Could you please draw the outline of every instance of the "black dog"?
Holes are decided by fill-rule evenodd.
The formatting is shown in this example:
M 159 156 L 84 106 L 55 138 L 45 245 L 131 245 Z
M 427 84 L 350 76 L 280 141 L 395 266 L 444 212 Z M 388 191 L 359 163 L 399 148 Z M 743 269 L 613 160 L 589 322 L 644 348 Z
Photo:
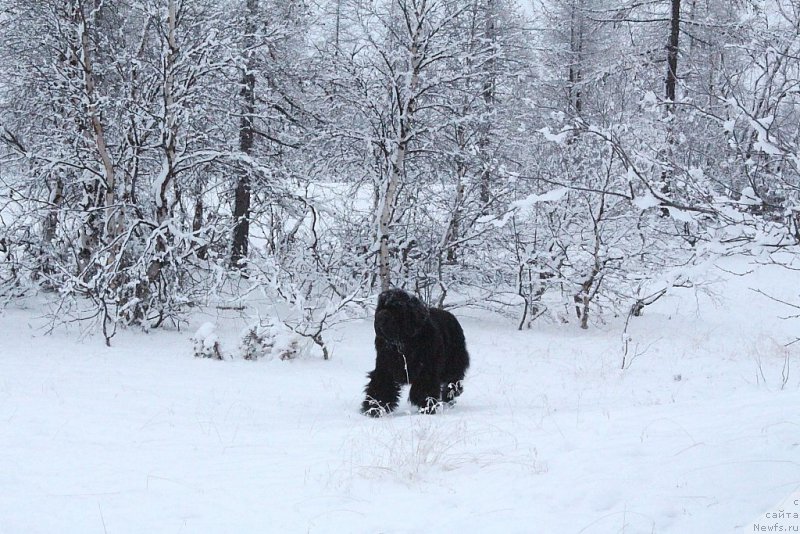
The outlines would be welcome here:
M 366 397 L 362 404 L 361 413 L 375 417 L 388 413 L 397 408 L 401 385 L 411 384 L 409 399 L 423 413 L 435 413 L 444 400 L 451 403 L 463 392 L 463 379 L 470 362 L 463 331 L 457 319 L 447 311 L 428 307 L 417 298 L 399 289 L 391 289 L 380 294 L 374 320 L 376 357 L 375 369 L 368 374 L 369 382 L 365 389 Z

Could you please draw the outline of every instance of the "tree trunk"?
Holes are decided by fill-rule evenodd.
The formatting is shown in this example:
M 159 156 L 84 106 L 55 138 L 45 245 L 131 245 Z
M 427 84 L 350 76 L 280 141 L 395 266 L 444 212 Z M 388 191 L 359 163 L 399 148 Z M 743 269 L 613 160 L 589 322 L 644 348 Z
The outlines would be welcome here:
M 392 287 L 389 246 L 391 229 L 396 209 L 396 205 L 404 170 L 405 157 L 412 137 L 412 124 L 416 108 L 416 92 L 420 76 L 422 61 L 420 48 L 422 40 L 423 20 L 427 11 L 427 1 L 423 0 L 416 7 L 416 25 L 413 30 L 409 51 L 409 75 L 406 82 L 401 84 L 402 77 L 395 80 L 393 90 L 397 100 L 398 115 L 396 119 L 394 147 L 391 158 L 383 203 L 379 207 L 378 227 L 379 253 L 378 259 L 379 267 L 379 276 L 382 292 Z
M 568 74 L 569 80 L 569 103 L 571 110 L 576 116 L 580 116 L 582 112 L 582 91 L 581 87 L 583 72 L 582 74 L 583 52 L 584 26 L 583 14 L 578 14 L 578 0 L 574 0 L 570 9 L 570 47 L 569 70 Z
M 487 0 L 485 14 L 485 39 L 490 43 L 491 49 L 490 56 L 486 63 L 485 70 L 482 95 L 486 108 L 487 116 L 491 117 L 495 102 L 496 90 L 495 86 L 496 80 L 496 62 L 493 55 L 497 52 L 496 40 L 494 0 Z M 483 160 L 483 168 L 480 179 L 480 200 L 484 208 L 483 213 L 487 213 L 486 207 L 491 200 L 491 168 L 490 157 L 487 153 L 489 149 L 491 125 L 488 121 L 482 128 L 481 136 L 478 143 Z
M 167 197 L 167 192 L 175 179 L 175 170 L 177 163 L 177 148 L 178 120 L 175 113 L 175 66 L 179 52 L 177 41 L 177 9 L 176 0 L 169 0 L 167 7 L 167 25 L 166 32 L 167 46 L 163 60 L 164 76 L 164 82 L 162 90 L 164 127 L 161 140 L 164 153 L 161 172 L 157 178 L 155 185 L 156 223 L 161 227 L 166 224 L 171 215 L 171 209 Z M 164 264 L 163 254 L 157 254 L 148 267 L 147 278 L 150 283 L 155 282 L 159 277 Z M 167 230 L 165 226 L 157 232 L 155 247 L 158 253 L 165 253 L 168 247 Z M 149 289 L 141 283 L 137 290 L 139 298 L 149 296 Z M 137 309 L 135 319 L 142 319 L 142 313 Z
M 166 51 L 163 94 L 164 106 L 164 120 L 165 126 L 162 140 L 165 159 L 157 187 L 156 212 L 157 223 L 161 225 L 168 219 L 170 208 L 167 198 L 167 192 L 175 176 L 175 171 L 177 155 L 177 118 L 175 114 L 175 76 L 174 69 L 179 51 L 176 38 L 177 10 L 175 0 L 170 0 L 168 4 L 167 35 L 167 51 Z
M 115 171 L 113 162 L 107 146 L 104 128 L 97 106 L 97 100 L 95 96 L 95 82 L 91 52 L 91 45 L 89 37 L 89 25 L 81 6 L 79 13 L 80 18 L 81 44 L 82 57 L 81 62 L 84 72 L 84 84 L 87 100 L 87 110 L 96 147 L 103 166 L 105 185 L 104 183 L 105 195 L 104 202 L 106 207 L 113 205 L 115 192 Z
M 467 171 L 467 165 L 463 162 L 459 162 L 457 166 L 455 196 L 449 223 L 441 244 L 442 249 L 446 249 L 446 262 L 450 264 L 455 264 L 458 259 L 458 246 L 455 244 L 460 237 L 461 231 L 462 205 L 464 201 L 465 189 L 464 181 Z
M 44 221 L 42 229 L 42 241 L 45 246 L 50 246 L 55 238 L 58 224 L 59 216 L 61 209 L 61 205 L 63 198 L 64 183 L 61 176 L 57 176 L 52 186 L 47 185 L 52 188 L 49 195 L 49 208 L 48 213 Z
M 672 108 L 676 97 L 676 90 L 679 43 L 680 27 L 681 0 L 671 0 L 671 26 L 669 40 L 667 48 L 667 70 L 665 86 L 665 97 L 670 103 L 670 108 Z
M 335 44 L 334 54 L 338 56 L 340 44 L 341 19 L 341 15 L 342 0 L 336 0 L 335 23 L 335 27 L 334 46 Z
M 380 211 L 378 230 L 379 238 L 379 276 L 381 284 L 381 290 L 384 291 L 391 288 L 391 276 L 389 243 L 390 239 L 391 225 L 395 211 L 400 182 L 402 176 L 407 142 L 401 141 L 395 149 L 386 191 Z M 401 139 L 405 136 L 400 135 Z
M 198 181 L 195 193 L 195 203 L 192 224 L 193 235 L 196 239 L 200 236 L 204 223 L 205 209 L 203 197 L 202 182 L 198 178 Z M 203 260 L 207 258 L 207 253 L 208 247 L 206 243 L 197 247 L 196 254 L 199 259 Z
M 667 49 L 667 70 L 665 84 L 666 111 L 667 115 L 673 114 L 675 109 L 676 88 L 677 80 L 678 49 L 680 29 L 681 0 L 671 0 L 670 34 Z M 662 183 L 661 192 L 665 195 L 673 194 L 673 168 L 665 168 L 662 172 Z M 672 147 L 674 140 L 673 122 L 670 122 L 667 127 L 666 151 L 666 159 L 671 159 Z M 661 208 L 660 212 L 662 217 L 669 217 L 669 209 Z
M 242 113 L 239 130 L 240 140 L 240 150 L 245 154 L 249 155 L 253 152 L 254 140 L 255 87 L 256 79 L 253 73 L 254 63 L 252 48 L 254 44 L 254 37 L 258 12 L 258 0 L 247 0 L 247 8 L 245 30 L 245 52 L 248 56 L 241 82 Z M 241 169 L 235 187 L 233 214 L 234 221 L 233 238 L 231 257 L 231 266 L 235 268 L 241 267 L 241 263 L 248 255 L 251 196 L 251 187 L 250 176 L 246 169 Z
M 107 145 L 105 131 L 98 105 L 90 32 L 93 28 L 86 16 L 82 2 L 78 2 L 73 5 L 72 17 L 77 26 L 80 50 L 76 52 L 74 59 L 82 70 L 88 128 L 84 130 L 87 137 L 94 145 L 103 168 L 102 178 L 84 184 L 85 195 L 84 208 L 87 214 L 80 232 L 79 267 L 86 278 L 93 276 L 91 272 L 86 270 L 104 232 L 113 234 L 117 230 L 115 222 L 109 219 L 110 213 L 109 207 L 115 203 L 115 167 Z M 107 208 L 102 214 L 106 217 L 105 225 L 93 208 Z M 110 255 L 108 261 L 113 261 Z

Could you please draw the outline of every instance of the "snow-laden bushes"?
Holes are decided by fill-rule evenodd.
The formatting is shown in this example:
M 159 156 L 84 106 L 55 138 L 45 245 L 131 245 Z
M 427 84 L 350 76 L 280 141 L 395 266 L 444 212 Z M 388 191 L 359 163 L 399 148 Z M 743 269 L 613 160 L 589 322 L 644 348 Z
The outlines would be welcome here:
M 288 330 L 283 324 L 274 322 L 268 319 L 247 327 L 240 333 L 240 341 L 237 349 L 236 356 L 246 360 L 271 359 L 289 360 L 297 358 L 303 349 L 300 336 Z
M 287 329 L 283 324 L 269 320 L 255 322 L 241 331 L 236 349 L 230 353 L 226 353 L 223 348 L 217 332 L 217 327 L 214 323 L 208 322 L 203 323 L 189 339 L 192 344 L 194 356 L 219 360 L 230 359 L 242 359 L 251 361 L 260 359 L 267 360 L 277 359 L 282 360 L 291 360 L 297 358 L 307 348 L 299 335 Z

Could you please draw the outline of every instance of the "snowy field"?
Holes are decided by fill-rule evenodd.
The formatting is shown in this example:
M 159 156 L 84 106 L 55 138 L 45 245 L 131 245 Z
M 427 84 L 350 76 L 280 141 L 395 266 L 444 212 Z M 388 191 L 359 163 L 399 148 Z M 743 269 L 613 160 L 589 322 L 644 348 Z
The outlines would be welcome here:
M 371 322 L 353 322 L 332 333 L 333 358 L 329 363 L 312 356 L 293 361 L 213 361 L 192 358 L 190 335 L 209 315 L 180 332 L 120 333 L 109 350 L 100 337 L 78 340 L 75 331 L 42 336 L 37 309 L 6 309 L 0 317 L 0 533 L 425 533 L 723 533 L 800 530 L 800 520 L 785 517 L 800 510 L 800 344 L 784 346 L 800 334 L 800 321 L 777 318 L 792 313 L 749 289 L 755 287 L 788 299 L 798 299 L 798 276 L 774 267 L 739 278 L 718 271 L 729 280 L 714 287 L 714 298 L 685 290 L 654 305 L 632 323 L 630 332 L 639 354 L 627 370 L 620 370 L 622 319 L 583 332 L 574 326 L 545 325 L 520 333 L 510 323 L 465 310 L 455 312 L 462 320 L 473 362 L 459 404 L 435 416 L 416 415 L 406 403 L 394 416 L 373 420 L 358 414 L 366 373 L 373 365 Z M 229 349 L 242 325 L 229 318 L 219 321 L 223 347 Z

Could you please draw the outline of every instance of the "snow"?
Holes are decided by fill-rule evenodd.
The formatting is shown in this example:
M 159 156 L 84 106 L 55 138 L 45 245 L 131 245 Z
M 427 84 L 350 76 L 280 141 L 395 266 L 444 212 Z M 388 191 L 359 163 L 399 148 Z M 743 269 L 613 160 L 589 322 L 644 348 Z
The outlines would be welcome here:
M 569 192 L 569 188 L 564 187 L 560 187 L 541 194 L 533 194 L 519 200 L 510 203 L 508 211 L 503 216 L 498 218 L 494 215 L 488 215 L 477 218 L 477 221 L 483 224 L 490 223 L 497 227 L 501 227 L 507 224 L 511 217 L 521 211 L 529 210 L 539 203 L 544 202 L 556 202 L 562 199 Z
M 731 134 L 735 131 L 736 119 L 735 117 L 727 120 L 723 122 L 723 131 L 727 134 Z
M 215 332 L 215 325 L 211 322 L 206 322 L 202 323 L 200 327 L 196 331 L 193 337 L 193 339 L 197 340 L 204 343 L 208 343 L 210 341 L 212 344 L 217 341 L 217 336 Z
M 473 362 L 459 404 L 437 416 L 418 415 L 405 403 L 395 415 L 375 420 L 358 414 L 365 377 L 374 360 L 370 320 L 353 322 L 331 334 L 332 361 L 309 356 L 289 361 L 210 360 L 192 357 L 191 334 L 200 330 L 204 339 L 216 332 L 223 350 L 232 349 L 245 321 L 223 316 L 202 316 L 184 332 L 121 332 L 108 349 L 98 337 L 78 341 L 74 331 L 41 335 L 41 306 L 6 309 L 0 319 L 0 466 L 0 533 L 347 532 L 671 533 L 754 532 L 754 525 L 800 525 L 784 515 L 794 510 L 800 477 L 797 407 L 800 403 L 800 374 L 793 369 L 797 361 L 796 322 L 776 318 L 792 313 L 751 289 L 791 300 L 796 297 L 799 273 L 725 259 L 718 272 L 726 279 L 706 294 L 683 290 L 663 298 L 630 323 L 631 366 L 620 371 L 622 317 L 584 332 L 573 325 L 543 325 L 520 333 L 507 321 L 470 310 L 455 310 L 464 325 Z
M 667 207 L 668 211 L 671 218 L 677 221 L 682 222 L 693 222 L 694 218 L 691 212 L 677 208 L 673 207 Z
M 742 189 L 741 193 L 741 197 L 739 203 L 743 205 L 751 205 L 753 206 L 762 204 L 761 200 L 751 186 L 747 186 Z
M 216 326 L 210 322 L 206 322 L 201 325 L 190 339 L 193 344 L 193 351 L 195 356 L 202 357 L 218 357 L 219 347 L 219 337 L 215 330 Z
M 560 187 L 542 194 L 536 194 L 530 195 L 523 199 L 511 203 L 511 208 L 527 209 L 540 202 L 553 202 L 562 199 L 569 191 L 569 189 L 565 187 Z
M 661 203 L 650 191 L 646 191 L 642 196 L 638 196 L 633 199 L 632 203 L 641 210 L 646 210 L 653 207 L 659 206 Z
M 758 140 L 754 143 L 753 147 L 757 150 L 761 151 L 768 155 L 782 156 L 785 152 L 770 141 L 769 128 L 774 120 L 773 115 L 759 119 L 755 119 L 751 118 L 749 121 L 752 128 L 757 132 Z
M 562 144 L 566 141 L 570 134 L 570 130 L 563 131 L 556 134 L 552 133 L 549 127 L 545 127 L 537 131 L 540 133 L 542 133 L 546 140 L 558 144 Z
M 642 105 L 646 105 L 649 107 L 656 107 L 659 103 L 658 98 L 653 91 L 645 91 L 641 101 Z

